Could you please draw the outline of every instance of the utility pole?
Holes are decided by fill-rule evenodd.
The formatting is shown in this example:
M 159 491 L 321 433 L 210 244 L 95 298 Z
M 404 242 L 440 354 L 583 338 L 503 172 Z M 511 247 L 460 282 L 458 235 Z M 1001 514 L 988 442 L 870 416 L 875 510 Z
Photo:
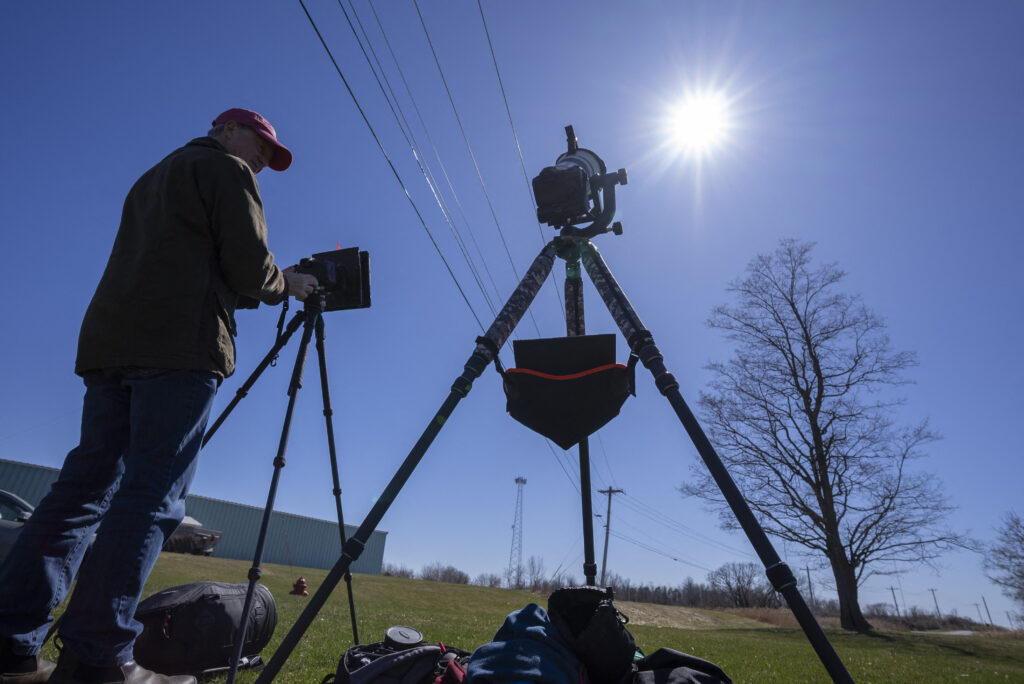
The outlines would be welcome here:
M 522 516 L 523 488 L 527 480 L 522 476 L 514 478 L 517 486 L 517 495 L 514 514 L 512 541 L 509 560 L 508 575 L 507 580 L 510 588 L 520 588 L 523 573 L 522 562 Z
M 981 612 L 980 607 L 980 605 L 976 602 L 972 605 L 975 605 L 977 611 L 979 616 L 979 620 L 983 625 L 984 623 L 984 619 Z
M 816 607 L 813 591 L 813 586 L 809 569 L 809 565 L 805 565 L 807 575 L 808 587 L 810 598 L 810 604 L 812 608 Z
M 892 594 L 896 610 L 896 614 L 898 619 L 902 619 L 900 612 L 899 605 L 896 598 L 895 592 L 895 588 L 891 585 L 889 588 Z
M 991 627 L 994 625 L 989 608 L 986 601 L 984 596 L 982 596 L 982 600 L 985 607 L 988 618 L 988 623 Z
M 935 604 L 936 616 L 937 620 L 941 621 L 941 613 L 937 602 L 936 593 L 936 589 L 930 587 L 929 591 L 932 593 Z
M 605 490 L 599 490 L 599 493 L 607 494 L 608 498 L 607 510 L 605 523 L 606 531 L 602 563 L 601 578 L 601 585 L 604 586 L 605 581 L 608 546 L 610 531 L 610 516 L 612 495 L 616 493 L 624 493 L 624 490 L 616 489 L 610 487 Z

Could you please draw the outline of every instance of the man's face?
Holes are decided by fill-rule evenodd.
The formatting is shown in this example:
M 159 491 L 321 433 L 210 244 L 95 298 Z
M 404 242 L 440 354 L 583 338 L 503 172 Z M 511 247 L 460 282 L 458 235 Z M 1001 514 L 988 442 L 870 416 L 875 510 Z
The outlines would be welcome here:
M 275 150 L 273 146 L 256 133 L 252 128 L 229 121 L 220 140 L 229 153 L 242 159 L 247 163 L 254 174 L 258 174 L 264 167 L 268 165 L 274 154 Z

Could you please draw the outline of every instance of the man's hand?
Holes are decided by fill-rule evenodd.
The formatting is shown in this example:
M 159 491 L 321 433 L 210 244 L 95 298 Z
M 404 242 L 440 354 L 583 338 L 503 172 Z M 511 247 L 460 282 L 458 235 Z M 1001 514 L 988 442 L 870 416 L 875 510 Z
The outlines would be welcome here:
M 293 296 L 300 301 L 305 300 L 308 295 L 313 293 L 318 286 L 318 281 L 314 276 L 296 272 L 295 266 L 290 266 L 282 271 L 288 287 L 288 295 Z

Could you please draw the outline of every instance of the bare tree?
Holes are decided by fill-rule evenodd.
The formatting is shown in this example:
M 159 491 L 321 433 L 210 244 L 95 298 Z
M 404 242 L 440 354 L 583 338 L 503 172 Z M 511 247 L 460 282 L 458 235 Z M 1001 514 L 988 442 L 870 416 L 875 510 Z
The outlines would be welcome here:
M 931 563 L 947 548 L 967 542 L 942 526 L 951 509 L 937 479 L 908 467 L 924 446 L 937 438 L 925 422 L 906 428 L 895 425 L 894 412 L 901 403 L 884 390 L 906 383 L 902 373 L 917 363 L 912 353 L 893 351 L 882 321 L 853 296 L 837 291 L 844 274 L 834 263 L 812 268 L 810 244 L 785 239 L 773 254 L 757 256 L 748 266 L 745 277 L 729 285 L 737 303 L 716 307 L 708 323 L 735 343 L 735 355 L 727 362 L 708 365 L 714 377 L 700 401 L 712 441 L 767 532 L 823 555 L 831 568 L 837 589 L 842 627 L 863 632 L 871 628 L 858 604 L 858 587 L 884 563 L 887 570 L 901 563 Z M 680 490 L 711 502 L 722 512 L 725 526 L 736 525 L 706 470 L 695 469 L 696 478 Z
M 415 572 L 411 569 L 403 565 L 398 565 L 386 562 L 382 564 L 381 575 L 386 576 L 391 576 L 410 579 L 415 577 Z
M 742 563 L 732 562 L 721 566 L 708 574 L 708 582 L 712 589 L 722 593 L 731 607 L 778 607 L 777 595 L 765 577 L 762 567 L 756 563 L 746 562 Z
M 420 574 L 420 579 L 432 581 L 460 584 L 469 584 L 469 579 L 468 574 L 450 565 L 444 565 L 438 561 L 424 566 Z
M 502 586 L 502 579 L 500 575 L 493 573 L 479 573 L 471 583 L 475 585 L 485 587 L 497 588 Z
M 526 569 L 527 585 L 531 590 L 538 591 L 544 589 L 546 581 L 543 559 L 535 556 L 530 556 L 527 562 Z
M 998 539 L 989 549 L 985 557 L 985 567 L 987 576 L 1002 588 L 1004 593 L 1024 610 L 1024 522 L 1018 514 L 1011 512 L 1006 514 L 998 531 Z

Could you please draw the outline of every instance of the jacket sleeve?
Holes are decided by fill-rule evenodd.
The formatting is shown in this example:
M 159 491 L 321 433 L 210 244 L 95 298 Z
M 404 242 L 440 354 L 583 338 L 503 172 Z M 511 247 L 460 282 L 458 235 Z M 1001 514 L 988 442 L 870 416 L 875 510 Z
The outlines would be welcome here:
M 259 300 L 268 305 L 277 304 L 286 297 L 287 287 L 283 274 L 275 264 L 267 243 L 267 230 L 261 198 L 255 178 L 244 162 L 228 155 L 216 155 L 212 160 L 216 167 L 210 177 L 212 185 L 207 195 L 215 253 L 227 285 L 239 295 Z

